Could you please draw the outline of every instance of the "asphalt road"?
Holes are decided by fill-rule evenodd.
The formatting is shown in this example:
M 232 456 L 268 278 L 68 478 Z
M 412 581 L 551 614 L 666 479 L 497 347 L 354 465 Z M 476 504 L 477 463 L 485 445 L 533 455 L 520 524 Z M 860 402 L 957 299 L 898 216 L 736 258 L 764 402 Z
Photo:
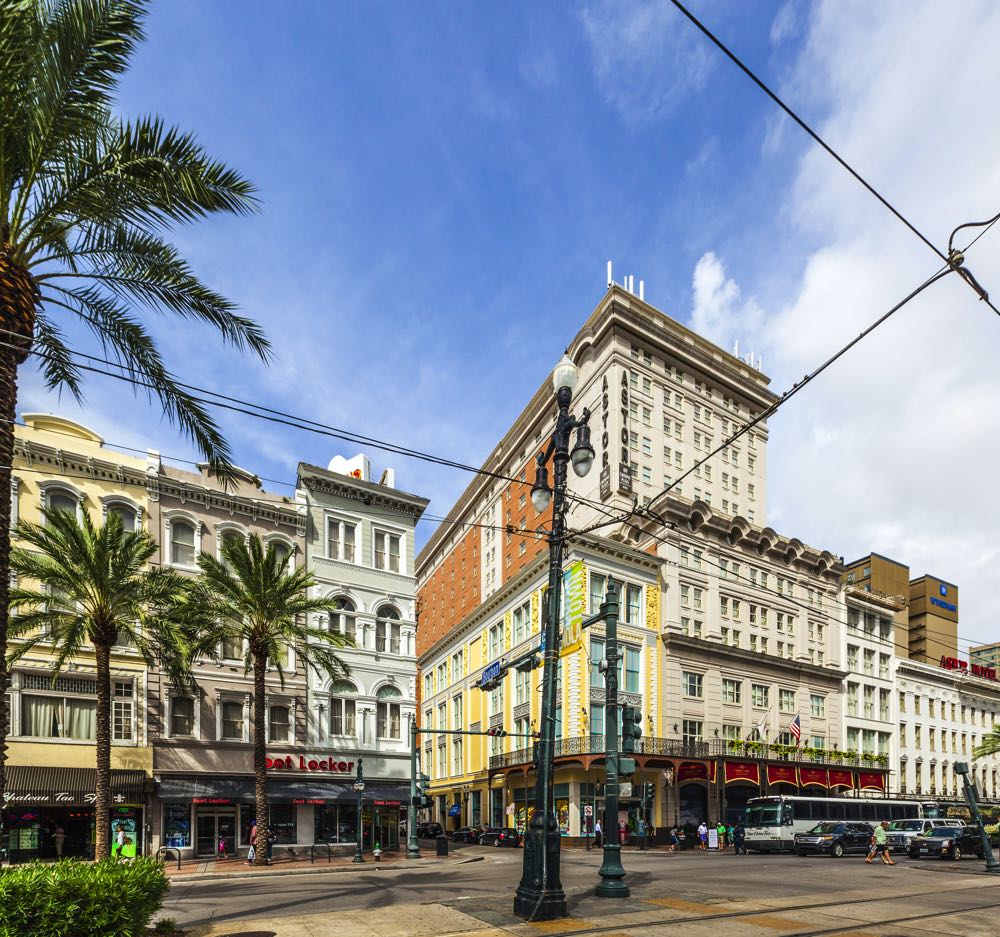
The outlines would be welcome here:
M 451 854 L 456 857 L 482 856 L 482 861 L 443 867 L 415 863 L 340 872 L 201 882 L 185 881 L 174 884 L 162 913 L 183 924 L 236 921 L 242 919 L 332 912 L 399 904 L 444 902 L 471 913 L 489 913 L 508 906 L 520 877 L 523 851 L 459 845 Z M 886 889 L 889 894 L 937 892 L 942 884 L 990 885 L 978 890 L 977 901 L 1000 900 L 1000 881 L 995 888 L 980 875 L 984 863 L 970 858 L 959 863 L 899 858 L 896 866 L 867 865 L 861 856 L 836 860 L 824 857 L 758 856 L 689 852 L 671 855 L 660 850 L 643 853 L 627 851 L 622 856 L 634 896 L 666 892 L 690 902 L 714 902 L 725 899 L 776 898 L 850 902 L 860 890 Z M 571 908 L 588 901 L 597 880 L 602 854 L 573 848 L 562 853 L 562 881 Z M 942 914 L 953 905 L 942 895 Z

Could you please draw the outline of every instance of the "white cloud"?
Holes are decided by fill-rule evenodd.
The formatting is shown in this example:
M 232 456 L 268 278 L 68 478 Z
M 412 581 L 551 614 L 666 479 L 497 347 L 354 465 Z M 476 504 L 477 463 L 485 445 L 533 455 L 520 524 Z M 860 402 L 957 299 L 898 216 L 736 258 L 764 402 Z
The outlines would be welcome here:
M 914 300 L 782 409 L 770 422 L 769 521 L 785 532 L 852 558 L 873 550 L 910 564 L 912 576 L 928 572 L 960 585 L 962 636 L 995 639 L 992 602 L 1000 586 L 994 525 L 993 476 L 1000 459 L 1000 321 L 954 277 Z M 826 115 L 816 129 L 941 248 L 953 226 L 1000 210 L 1000 126 L 987 118 L 994 104 L 1000 8 L 990 3 L 849 5 L 837 2 L 818 5 L 808 24 L 808 39 L 783 93 L 800 112 Z M 777 392 L 790 386 L 935 270 L 936 257 L 823 152 L 812 146 L 801 160 L 789 203 L 777 207 L 783 261 L 802 270 L 796 287 L 782 308 L 771 309 L 757 340 Z M 700 259 L 694 274 L 694 323 L 713 337 L 728 340 L 750 306 L 714 254 Z M 1000 234 L 991 231 L 968 256 L 969 267 L 1000 298 Z M 799 240 L 821 246 L 806 256 L 790 254 Z M 744 293 L 763 287 L 748 278 Z
M 668 116 L 687 94 L 702 86 L 716 62 L 709 47 L 672 5 L 651 0 L 630 0 L 623 2 L 600 1 L 587 6 L 581 14 L 585 35 L 590 45 L 599 91 L 606 102 L 615 109 L 628 126 L 638 126 Z
M 736 282 L 727 276 L 723 263 L 714 253 L 708 252 L 701 257 L 695 267 L 692 283 L 693 299 L 692 326 L 699 333 L 728 350 L 743 339 L 759 334 L 764 316 L 763 311 L 754 299 L 744 300 Z M 742 341 L 741 355 L 752 350 Z

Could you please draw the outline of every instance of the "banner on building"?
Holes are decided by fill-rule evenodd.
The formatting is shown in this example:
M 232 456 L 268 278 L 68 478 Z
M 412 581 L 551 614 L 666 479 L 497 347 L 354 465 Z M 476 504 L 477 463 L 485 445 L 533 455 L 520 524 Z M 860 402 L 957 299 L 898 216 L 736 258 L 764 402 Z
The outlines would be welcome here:
M 687 781 L 704 780 L 710 780 L 709 766 L 703 763 L 685 762 L 680 765 L 677 769 L 677 783 L 683 783 Z
M 560 648 L 560 656 L 564 656 L 579 649 L 582 638 L 582 627 L 586 606 L 585 569 L 582 561 L 578 560 L 568 566 L 563 572 L 562 617 L 562 630 Z
M 726 761 L 724 769 L 724 782 L 727 784 L 737 782 L 748 782 L 756 785 L 760 785 L 760 776 L 759 765 L 753 762 Z
M 860 790 L 871 790 L 884 791 L 885 783 L 885 778 L 884 774 L 876 772 L 865 772 L 863 771 L 859 773 L 859 784 L 858 786 Z
M 827 788 L 830 786 L 828 776 L 827 769 L 823 768 L 807 767 L 799 767 L 799 782 L 802 787 L 813 785 Z
M 845 788 L 846 789 L 855 789 L 853 771 L 840 769 L 829 769 L 829 785 L 831 789 Z
M 767 782 L 769 785 L 778 784 L 789 784 L 797 787 L 796 769 L 794 765 L 781 765 L 767 764 Z

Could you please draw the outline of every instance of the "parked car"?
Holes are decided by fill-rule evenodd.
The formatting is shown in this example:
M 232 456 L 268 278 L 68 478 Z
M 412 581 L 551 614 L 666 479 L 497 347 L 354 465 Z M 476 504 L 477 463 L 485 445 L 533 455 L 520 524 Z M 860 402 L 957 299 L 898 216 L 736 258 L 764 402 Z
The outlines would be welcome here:
M 417 834 L 418 838 L 434 838 L 444 833 L 441 823 L 433 822 L 418 823 L 417 830 Z
M 981 859 L 985 857 L 979 831 L 977 826 L 967 826 L 950 825 L 934 828 L 927 834 L 914 837 L 908 847 L 908 855 L 910 859 L 927 858 L 935 858 L 959 860 L 965 855 L 974 855 Z
M 521 834 L 512 828 L 488 828 L 480 834 L 478 841 L 479 845 L 500 847 L 507 846 L 520 846 L 521 842 Z
M 794 837 L 794 850 L 797 855 L 802 856 L 812 853 L 826 854 L 838 859 L 848 853 L 867 853 L 873 832 L 872 827 L 866 823 L 835 821 L 826 821 L 818 824 L 806 833 L 796 833 Z
M 483 827 L 471 827 L 465 826 L 459 828 L 452 832 L 452 840 L 456 842 L 477 843 L 481 834 L 485 831 Z
M 929 835 L 932 830 L 937 828 L 964 825 L 964 821 L 940 819 L 915 819 L 894 820 L 890 822 L 887 834 L 887 843 L 892 851 L 907 852 L 913 839 L 918 836 Z

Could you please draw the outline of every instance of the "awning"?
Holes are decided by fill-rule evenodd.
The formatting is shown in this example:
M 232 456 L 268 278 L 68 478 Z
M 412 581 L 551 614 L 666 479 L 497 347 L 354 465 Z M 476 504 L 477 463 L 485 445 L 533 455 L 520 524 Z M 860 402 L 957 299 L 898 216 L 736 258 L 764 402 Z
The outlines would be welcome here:
M 779 784 L 788 784 L 793 786 L 797 786 L 796 769 L 794 765 L 782 765 L 768 764 L 766 770 L 767 781 L 768 785 Z
M 158 794 L 161 801 L 179 801 L 210 805 L 245 804 L 253 803 L 255 799 L 255 782 L 253 777 L 216 777 L 201 775 L 182 777 L 163 777 L 159 783 Z M 269 779 L 267 783 L 268 798 L 275 801 L 354 802 L 357 796 L 352 782 L 306 778 L 302 779 Z M 385 801 L 408 803 L 410 795 L 409 783 L 365 779 L 364 802 Z
M 157 791 L 160 801 L 179 801 L 209 804 L 253 803 L 254 799 L 254 778 L 201 776 L 163 777 L 159 782 Z
M 724 780 L 726 784 L 738 782 L 749 783 L 759 786 L 760 780 L 759 764 L 753 762 L 726 761 L 724 769 Z
M 57 805 L 76 806 L 93 804 L 96 799 L 96 769 L 7 765 L 6 772 L 5 806 L 12 807 L 27 805 Z M 146 774 L 140 770 L 125 770 L 111 769 L 111 805 L 144 805 Z

